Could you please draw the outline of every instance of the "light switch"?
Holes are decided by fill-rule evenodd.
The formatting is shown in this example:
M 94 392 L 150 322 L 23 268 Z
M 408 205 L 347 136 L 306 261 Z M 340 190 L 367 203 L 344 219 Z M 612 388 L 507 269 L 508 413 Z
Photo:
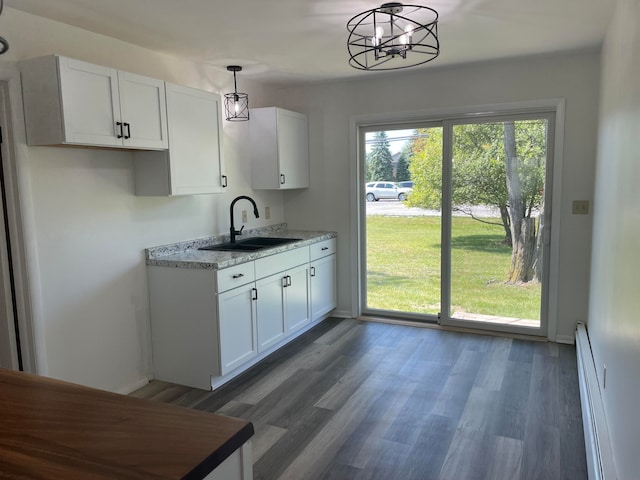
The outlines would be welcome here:
M 574 200 L 572 204 L 572 214 L 577 215 L 587 215 L 589 212 L 589 201 L 587 200 Z

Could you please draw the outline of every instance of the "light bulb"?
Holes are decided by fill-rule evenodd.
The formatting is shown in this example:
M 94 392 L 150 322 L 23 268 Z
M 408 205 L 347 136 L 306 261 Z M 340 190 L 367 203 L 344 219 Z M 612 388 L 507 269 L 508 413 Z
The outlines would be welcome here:
M 404 34 L 400 36 L 399 39 L 400 44 L 405 45 L 407 45 L 409 42 L 409 37 L 406 35 L 408 34 Z
M 375 29 L 375 37 L 382 39 L 383 35 L 384 35 L 384 31 L 383 27 L 379 26 L 378 25 Z
M 414 30 L 414 26 L 410 24 L 407 24 L 404 29 L 405 34 L 410 38 L 412 35 Z
M 371 37 L 371 42 L 374 47 L 376 47 L 380 45 L 380 38 L 379 38 L 375 36 L 373 37 Z
M 237 96 L 236 94 L 234 97 L 234 110 L 236 114 L 240 111 L 239 98 L 238 94 Z

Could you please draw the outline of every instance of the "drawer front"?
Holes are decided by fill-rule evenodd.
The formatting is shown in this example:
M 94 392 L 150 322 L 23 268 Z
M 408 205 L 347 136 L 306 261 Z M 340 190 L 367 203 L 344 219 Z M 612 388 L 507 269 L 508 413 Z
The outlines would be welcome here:
M 255 272 L 257 280 L 292 268 L 310 261 L 309 252 L 309 247 L 302 247 L 255 260 Z
M 255 281 L 255 271 L 254 262 L 253 261 L 218 270 L 216 274 L 216 282 L 217 292 L 220 293 L 239 286 Z
M 331 238 L 333 239 L 326 240 L 310 245 L 310 257 L 312 261 L 332 254 L 336 253 L 336 238 Z

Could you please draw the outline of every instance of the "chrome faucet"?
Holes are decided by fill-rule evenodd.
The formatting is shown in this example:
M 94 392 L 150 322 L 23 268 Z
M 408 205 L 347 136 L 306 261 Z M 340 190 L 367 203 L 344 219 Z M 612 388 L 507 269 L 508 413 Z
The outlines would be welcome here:
M 234 206 L 238 200 L 245 199 L 252 203 L 254 211 L 255 218 L 259 218 L 259 212 L 256 203 L 252 198 L 248 196 L 243 195 L 237 197 L 231 202 L 230 209 L 230 243 L 235 243 L 235 237 L 238 235 L 242 235 L 242 231 L 244 228 L 244 224 L 240 230 L 235 230 L 234 221 Z

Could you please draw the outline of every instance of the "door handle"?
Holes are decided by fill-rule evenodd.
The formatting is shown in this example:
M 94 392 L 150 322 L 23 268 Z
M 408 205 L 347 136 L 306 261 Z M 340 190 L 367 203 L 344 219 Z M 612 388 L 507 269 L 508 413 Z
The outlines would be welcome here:
M 252 300 L 257 300 L 258 298 L 258 294 L 257 287 L 256 289 L 255 287 L 251 289 L 252 293 Z
M 322 246 L 321 251 L 325 251 L 329 249 L 329 247 L 323 247 Z
M 128 123 L 123 123 L 124 127 L 126 127 L 127 131 L 127 132 L 124 137 L 126 139 L 132 138 L 131 137 L 131 133 L 130 124 Z
M 226 175 L 222 175 L 222 187 L 225 188 L 228 186 L 227 177 Z
M 117 138 L 123 138 L 123 131 L 122 122 L 116 122 L 116 125 L 118 130 L 116 133 Z
M 245 275 L 241 273 L 239 274 L 235 274 L 231 277 L 234 279 L 242 278 Z
M 280 174 L 280 184 L 283 185 L 285 184 L 286 180 L 285 174 Z
M 282 279 L 282 287 L 285 288 L 288 286 L 288 282 L 287 278 L 289 277 L 285 276 Z
M 310 270 L 310 275 L 311 277 L 315 277 L 316 276 L 316 272 L 315 267 L 311 267 Z
M 292 285 L 291 280 L 291 276 L 288 276 L 287 274 L 287 286 L 291 286 Z

